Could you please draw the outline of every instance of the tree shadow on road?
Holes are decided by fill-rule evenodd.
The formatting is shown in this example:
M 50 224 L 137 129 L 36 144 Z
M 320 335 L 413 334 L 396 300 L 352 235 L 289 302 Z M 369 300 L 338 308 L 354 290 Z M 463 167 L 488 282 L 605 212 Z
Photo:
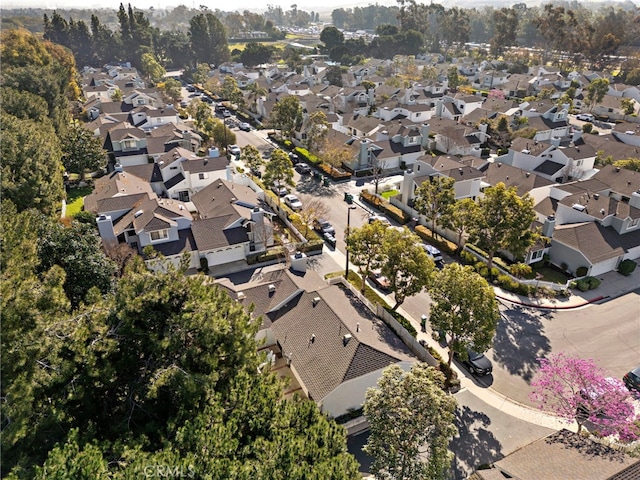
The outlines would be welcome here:
M 490 464 L 502 458 L 502 445 L 488 428 L 491 423 L 490 419 L 486 414 L 473 410 L 466 406 L 460 406 L 456 412 L 455 424 L 459 432 L 450 443 L 450 450 L 455 454 L 451 467 L 451 479 L 460 480 L 467 478 L 469 474 L 483 464 Z
M 524 308 L 520 306 L 514 306 L 502 312 L 501 319 L 498 324 L 493 344 L 493 359 L 510 373 L 518 375 L 529 382 L 537 370 L 538 364 L 537 359 L 546 355 L 552 349 L 549 340 L 543 333 L 544 329 L 540 311 Z

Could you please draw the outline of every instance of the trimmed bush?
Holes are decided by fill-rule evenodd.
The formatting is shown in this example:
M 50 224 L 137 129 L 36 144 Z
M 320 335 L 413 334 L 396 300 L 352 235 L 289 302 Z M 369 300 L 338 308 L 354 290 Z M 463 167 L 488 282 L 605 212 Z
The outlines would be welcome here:
M 622 274 L 623 275 L 627 276 L 631 275 L 636 268 L 638 264 L 634 261 L 629 259 L 626 259 L 621 262 L 618 267 L 618 272 Z
M 466 251 L 461 251 L 459 257 L 460 255 L 460 260 L 466 265 L 471 265 L 475 263 L 476 261 L 476 257 L 470 253 Z
M 576 276 L 579 277 L 583 277 L 587 275 L 588 271 L 588 267 L 582 266 L 576 269 Z
M 388 202 L 376 196 L 365 191 L 361 191 L 360 197 L 363 201 L 371 205 L 380 210 L 394 220 L 401 224 L 405 224 L 412 220 L 410 216 L 400 209 L 392 205 Z
M 454 255 L 457 251 L 457 245 L 443 238 L 435 238 L 432 233 L 430 229 L 425 226 L 421 225 L 417 225 L 414 230 L 417 235 L 423 240 L 439 249 L 444 252 L 450 255 Z
M 202 272 L 207 273 L 209 272 L 209 267 L 208 260 L 206 257 L 202 257 L 201 259 L 200 257 L 200 268 Z
M 594 277 L 586 277 L 574 283 L 577 289 L 583 292 L 597 288 L 601 284 L 600 280 Z

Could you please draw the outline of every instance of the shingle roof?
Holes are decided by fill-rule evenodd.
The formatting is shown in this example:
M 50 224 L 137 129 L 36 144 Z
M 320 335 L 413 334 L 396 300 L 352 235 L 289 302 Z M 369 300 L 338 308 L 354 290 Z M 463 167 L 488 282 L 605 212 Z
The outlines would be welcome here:
M 553 233 L 552 242 L 559 242 L 572 247 L 581 252 L 592 264 L 596 264 L 605 260 L 621 256 L 626 252 L 623 246 L 630 242 L 636 247 L 640 238 L 640 231 L 635 233 L 631 233 L 620 235 L 610 227 L 603 227 L 597 222 L 585 222 L 587 223 L 570 224 L 557 226 Z
M 248 234 L 244 228 L 239 227 L 224 229 L 229 222 L 231 215 L 223 216 L 193 221 L 191 228 L 198 250 L 203 251 L 216 249 L 220 248 L 249 242 Z
M 523 480 L 565 480 L 569 479 L 592 480 L 605 480 L 627 467 L 637 463 L 637 460 L 622 452 L 584 437 L 576 433 L 563 429 L 518 450 L 495 463 L 497 467 L 515 478 Z
M 546 160 L 534 169 L 534 172 L 539 172 L 546 175 L 553 175 L 555 174 L 564 168 L 563 164 L 550 160 Z
M 181 254 L 183 253 L 197 250 L 191 229 L 178 230 L 178 240 L 170 242 L 158 243 L 153 245 L 154 250 L 167 257 Z

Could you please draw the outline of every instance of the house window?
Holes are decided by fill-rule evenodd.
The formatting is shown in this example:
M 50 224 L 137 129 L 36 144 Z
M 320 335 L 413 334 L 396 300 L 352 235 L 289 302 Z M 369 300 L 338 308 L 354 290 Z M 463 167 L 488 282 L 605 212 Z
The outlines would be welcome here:
M 208 173 L 199 173 L 199 179 L 202 180 L 207 179 L 208 177 Z
M 137 104 L 139 105 L 143 105 L 145 104 L 145 100 L 143 99 L 137 99 Z
M 137 145 L 135 140 L 130 140 L 132 139 L 128 140 L 123 140 L 121 144 L 123 149 L 124 150 L 135 149 Z
M 629 226 L 630 228 L 637 227 L 640 222 L 640 219 L 637 218 L 632 220 Z
M 538 250 L 533 252 L 532 253 L 531 258 L 532 262 L 534 260 L 541 259 L 539 258 L 543 257 L 543 250 Z
M 579 160 L 576 162 L 576 166 L 582 166 L 583 162 L 583 160 Z
M 169 230 L 165 229 L 163 230 L 151 231 L 150 233 L 150 237 L 152 241 L 156 241 L 161 240 L 168 238 L 168 231 Z

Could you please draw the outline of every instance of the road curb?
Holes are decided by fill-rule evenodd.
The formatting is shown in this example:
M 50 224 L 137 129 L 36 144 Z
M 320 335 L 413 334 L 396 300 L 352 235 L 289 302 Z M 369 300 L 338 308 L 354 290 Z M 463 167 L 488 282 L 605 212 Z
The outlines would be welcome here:
M 496 294 L 496 298 L 508 302 L 528 307 L 529 308 L 534 308 L 548 310 L 566 310 L 575 309 L 590 305 L 601 301 L 611 299 L 607 296 L 600 296 L 590 300 L 587 300 L 578 304 L 570 305 L 562 305 L 558 306 L 554 305 L 549 305 L 533 304 L 507 297 Z

